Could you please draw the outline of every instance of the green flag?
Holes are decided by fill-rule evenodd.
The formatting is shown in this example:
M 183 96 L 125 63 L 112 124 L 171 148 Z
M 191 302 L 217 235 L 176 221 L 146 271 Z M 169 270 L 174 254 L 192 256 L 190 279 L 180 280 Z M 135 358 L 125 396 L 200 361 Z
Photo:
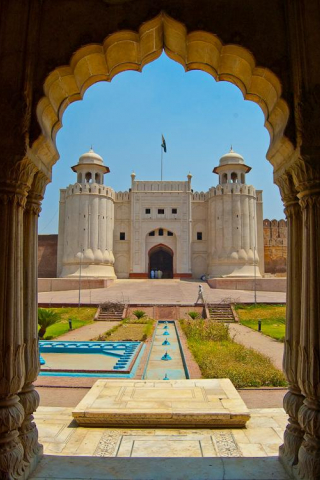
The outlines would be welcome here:
M 161 146 L 164 150 L 165 154 L 167 151 L 166 142 L 164 137 L 162 134 L 162 142 Z

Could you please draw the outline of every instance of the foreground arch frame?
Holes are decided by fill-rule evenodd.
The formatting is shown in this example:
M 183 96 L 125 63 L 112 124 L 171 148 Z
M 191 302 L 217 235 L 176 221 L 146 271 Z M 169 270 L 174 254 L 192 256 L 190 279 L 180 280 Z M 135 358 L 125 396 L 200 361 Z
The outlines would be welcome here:
M 63 113 L 70 103 L 82 99 L 86 90 L 92 85 L 100 81 L 111 81 L 115 75 L 127 70 L 142 71 L 143 67 L 160 56 L 163 51 L 172 59 L 182 65 L 186 71 L 199 70 L 207 72 L 217 81 L 228 81 L 236 85 L 241 91 L 245 99 L 253 101 L 259 105 L 265 117 L 265 124 L 270 136 L 270 146 L 267 157 L 276 169 L 293 154 L 294 149 L 292 144 L 283 134 L 288 121 L 289 113 L 288 105 L 282 97 L 282 88 L 279 79 L 267 68 L 257 66 L 253 55 L 246 49 L 237 45 L 223 45 L 217 36 L 203 31 L 195 31 L 188 34 L 184 25 L 176 21 L 163 12 L 152 20 L 147 22 L 140 27 L 139 32 L 121 31 L 110 35 L 100 44 L 89 45 L 81 48 L 72 56 L 69 65 L 56 68 L 47 78 L 44 85 L 45 96 L 39 101 L 37 108 L 37 117 L 43 133 L 32 147 L 32 153 L 40 158 L 50 169 L 58 158 L 58 154 L 55 142 L 57 133 L 62 126 Z
M 256 66 L 253 55 L 246 49 L 233 44 L 225 45 L 212 33 L 195 30 L 198 21 L 204 15 L 200 9 L 193 27 L 188 33 L 184 26 L 163 13 L 143 24 L 138 32 L 126 30 L 114 33 L 115 25 L 122 25 L 119 16 L 131 15 L 129 1 L 127 10 L 109 10 L 118 18 L 105 41 L 77 49 L 67 44 L 62 47 L 71 63 L 55 69 L 44 82 L 44 96 L 37 104 L 37 115 L 42 134 L 37 138 L 31 127 L 33 115 L 32 106 L 33 78 L 38 50 L 36 32 L 32 21 L 42 17 L 38 10 L 40 2 L 27 0 L 18 7 L 31 6 L 27 16 L 12 14 L 13 23 L 30 21 L 28 34 L 21 28 L 20 37 L 12 42 L 7 28 L 0 40 L 8 37 L 5 59 L 17 57 L 16 64 L 26 71 L 22 82 L 19 76 L 10 75 L 13 63 L 0 61 L 2 68 L 0 99 L 8 120 L 0 132 L 3 149 L 3 174 L 0 184 L 0 222 L 3 227 L 0 237 L 0 475 L 6 478 L 26 478 L 41 451 L 32 415 L 40 402 L 33 385 L 39 370 L 37 343 L 37 222 L 46 185 L 50 179 L 52 166 L 58 158 L 55 142 L 57 132 L 61 126 L 63 113 L 69 104 L 80 99 L 91 84 L 101 80 L 110 81 L 116 74 L 128 69 L 140 71 L 145 64 L 158 57 L 163 50 L 173 59 L 181 63 L 186 70 L 199 69 L 206 71 L 218 80 L 229 80 L 240 88 L 245 98 L 256 101 L 264 112 L 266 126 L 270 134 L 268 157 L 275 169 L 275 180 L 280 189 L 288 222 L 287 328 L 285 342 L 284 368 L 289 382 L 289 390 L 284 403 L 289 419 L 280 453 L 283 463 L 296 478 L 315 480 L 320 477 L 320 280 L 320 171 L 319 110 L 313 106 L 320 102 L 320 73 L 315 65 L 309 66 L 310 59 L 319 57 L 314 54 L 320 30 L 315 12 L 320 13 L 320 8 L 314 0 L 284 1 L 283 5 L 288 11 L 289 25 L 280 22 L 280 28 L 290 27 L 285 38 L 292 57 L 290 72 L 292 82 L 283 93 L 280 82 L 270 69 Z M 291 97 L 291 142 L 284 135 L 290 111 L 282 96 Z M 177 16 L 181 18 L 192 5 L 192 1 L 177 0 Z M 5 18 L 14 2 L 10 2 L 3 8 Z M 119 4 L 122 0 L 104 0 L 103 4 Z M 205 12 L 209 2 L 198 0 Z M 17 96 L 10 97 L 10 81 Z M 142 21 L 149 17 L 147 13 L 137 15 Z M 307 18 L 311 35 L 303 26 Z M 258 9 L 268 2 L 255 2 Z M 26 63 L 18 52 L 26 52 Z M 39 67 L 46 62 L 40 55 Z M 302 16 L 299 7 L 302 3 L 305 10 Z M 9 91 L 10 101 L 2 96 Z M 274 48 L 269 36 L 268 48 Z M 84 26 L 77 16 L 75 22 Z M 96 7 L 103 1 L 95 0 Z M 42 20 L 35 23 L 39 28 Z

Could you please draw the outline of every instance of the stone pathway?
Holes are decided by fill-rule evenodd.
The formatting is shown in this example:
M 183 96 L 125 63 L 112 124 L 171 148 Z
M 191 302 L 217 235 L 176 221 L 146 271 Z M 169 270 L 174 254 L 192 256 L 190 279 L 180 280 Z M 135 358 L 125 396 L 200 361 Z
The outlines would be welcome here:
M 184 280 L 176 279 L 169 280 L 131 279 L 119 279 L 108 288 L 101 289 L 83 290 L 81 296 L 82 303 L 93 304 L 98 304 L 107 301 L 120 301 L 125 303 L 138 304 L 191 304 L 196 301 L 197 297 L 199 281 Z M 250 291 L 211 289 L 206 282 L 199 282 L 203 284 L 204 296 L 208 303 L 219 303 L 224 300 L 242 302 L 254 302 L 254 293 Z M 78 304 L 78 290 L 73 291 L 53 292 L 42 292 L 38 294 L 39 303 L 61 304 Z M 279 292 L 257 292 L 257 301 L 263 303 L 286 302 L 286 294 Z
M 68 332 L 58 337 L 56 340 L 77 341 L 88 341 L 93 339 L 104 333 L 119 324 L 121 322 L 113 321 L 97 321 L 93 323 Z
M 258 332 L 251 329 L 245 326 L 235 323 L 230 323 L 229 328 L 230 336 L 238 343 L 258 351 L 271 359 L 273 363 L 278 369 L 282 370 L 282 363 L 284 348 L 284 344 Z
M 247 388 L 249 389 L 241 389 L 237 390 L 243 400 L 249 409 L 266 408 L 282 408 L 283 404 L 283 397 L 287 392 L 287 388 L 262 388 L 258 389 L 252 388 L 253 389 Z
M 64 377 L 39 377 L 35 385 L 37 390 L 40 395 L 40 407 L 75 407 L 83 398 L 87 394 L 91 387 L 97 380 L 97 378 L 86 378 Z M 288 389 L 280 388 L 263 388 L 261 389 L 241 389 L 237 391 L 246 404 L 249 409 L 256 408 L 282 408 L 283 402 L 283 398 Z

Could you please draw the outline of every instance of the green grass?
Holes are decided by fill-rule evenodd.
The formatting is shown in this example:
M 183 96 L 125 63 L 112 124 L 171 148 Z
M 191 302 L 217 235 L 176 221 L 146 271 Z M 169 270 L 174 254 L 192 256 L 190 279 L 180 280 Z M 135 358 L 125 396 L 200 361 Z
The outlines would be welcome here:
M 127 318 L 122 321 L 122 322 L 106 332 L 105 334 L 99 336 L 96 340 L 101 341 L 144 341 L 152 335 L 154 328 L 154 320 L 146 317 L 143 318 L 131 320 Z
M 281 305 L 258 304 L 256 305 L 236 305 L 236 310 L 241 324 L 258 331 L 258 320 L 262 321 L 261 331 L 262 333 L 280 341 L 284 341 L 285 327 L 286 305 Z
M 187 337 L 189 347 L 195 359 L 199 366 L 204 378 L 229 378 L 236 388 L 251 387 L 262 387 L 271 386 L 275 387 L 286 386 L 286 381 L 281 371 L 274 367 L 270 359 L 259 353 L 236 343 L 230 338 L 227 325 L 217 324 L 209 320 L 201 320 L 196 322 L 185 320 L 181 320 L 181 325 Z
M 70 307 L 66 308 L 51 308 L 49 309 L 60 314 L 61 320 L 57 323 L 49 327 L 48 328 L 44 337 L 47 340 L 55 338 L 69 331 L 68 319 L 71 318 L 73 330 L 89 324 L 93 323 L 94 316 L 96 312 L 96 308 L 89 308 L 81 307 L 80 309 L 75 307 Z

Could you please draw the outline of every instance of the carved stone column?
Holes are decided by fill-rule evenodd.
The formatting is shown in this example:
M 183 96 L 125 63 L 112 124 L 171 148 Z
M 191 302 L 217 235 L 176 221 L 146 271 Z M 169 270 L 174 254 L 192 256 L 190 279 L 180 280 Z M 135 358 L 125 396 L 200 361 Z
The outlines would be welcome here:
M 20 436 L 19 437 L 24 448 L 24 459 L 29 465 L 32 460 L 40 451 L 41 447 L 38 442 L 38 432 L 35 424 L 33 414 L 39 404 L 39 396 L 32 383 L 36 380 L 40 368 L 39 361 L 38 338 L 37 292 L 38 270 L 37 258 L 38 252 L 38 217 L 41 210 L 41 204 L 45 187 L 48 182 L 47 178 L 40 172 L 35 175 L 32 186 L 27 198 L 24 214 L 24 220 L 23 227 L 24 231 L 23 252 L 23 314 L 24 320 L 23 331 L 25 347 L 25 366 L 26 372 L 24 385 L 19 394 L 20 400 L 25 412 L 24 419 L 20 428 Z
M 298 383 L 302 393 L 306 397 L 299 411 L 298 419 L 301 427 L 305 432 L 303 441 L 298 454 L 299 463 L 296 470 L 298 478 L 312 480 L 320 479 L 320 172 L 316 162 L 312 162 L 308 159 L 304 159 L 304 161 L 300 160 L 293 170 L 294 179 L 299 192 L 300 203 L 302 210 L 302 267 L 301 306 L 301 326 L 298 365 Z
M 283 202 L 284 202 L 287 221 L 288 250 L 287 259 L 287 298 L 286 321 L 286 329 L 284 347 L 283 368 L 289 385 L 287 393 L 284 398 L 284 408 L 289 417 L 289 422 L 284 433 L 284 443 L 280 448 L 279 454 L 286 466 L 290 468 L 298 463 L 298 454 L 302 441 L 304 433 L 301 428 L 298 421 L 298 412 L 303 403 L 304 398 L 299 387 L 297 378 L 298 364 L 299 344 L 301 325 L 301 285 L 302 263 L 302 213 L 297 194 L 290 175 L 285 175 L 276 181 L 280 189 Z
M 1 227 L 0 244 L 0 478 L 15 479 L 21 474 L 25 466 L 23 459 L 24 451 L 19 436 L 18 430 L 24 418 L 24 411 L 17 394 L 23 386 L 25 377 L 24 343 L 23 332 L 23 267 L 22 263 L 23 255 L 23 213 L 27 196 L 35 171 L 34 165 L 25 158 L 10 169 L 3 168 L 3 179 L 0 183 L 0 223 Z

